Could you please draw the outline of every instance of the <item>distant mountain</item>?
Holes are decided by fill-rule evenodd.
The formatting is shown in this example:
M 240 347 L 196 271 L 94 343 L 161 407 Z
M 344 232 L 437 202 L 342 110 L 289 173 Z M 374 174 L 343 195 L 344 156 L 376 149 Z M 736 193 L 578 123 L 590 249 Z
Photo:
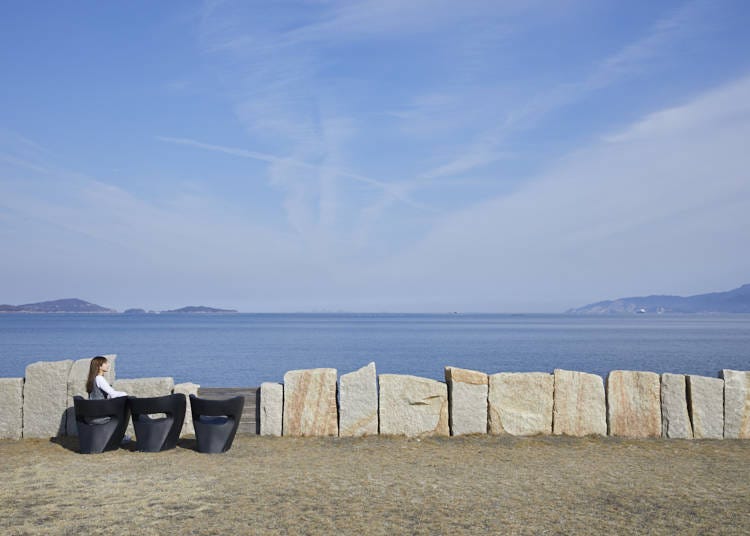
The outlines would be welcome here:
M 750 284 L 746 284 L 734 290 L 683 297 L 666 295 L 654 295 L 643 297 L 620 298 L 615 300 L 598 302 L 567 311 L 568 314 L 616 314 L 639 313 L 750 313 Z
M 0 313 L 116 313 L 116 310 L 110 309 L 79 299 L 62 299 L 21 305 L 16 306 L 10 305 L 0 305 Z
M 178 309 L 172 310 L 162 311 L 162 313 L 208 313 L 215 314 L 219 313 L 223 314 L 230 313 L 237 313 L 237 310 L 231 310 L 214 308 L 202 306 L 189 306 Z
M 123 314 L 130 315 L 148 314 L 146 310 L 139 308 L 131 308 L 123 311 Z

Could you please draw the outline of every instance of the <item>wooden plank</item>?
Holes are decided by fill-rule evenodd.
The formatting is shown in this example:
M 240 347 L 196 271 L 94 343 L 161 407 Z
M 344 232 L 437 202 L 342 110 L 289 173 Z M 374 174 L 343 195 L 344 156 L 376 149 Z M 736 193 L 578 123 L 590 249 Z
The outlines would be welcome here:
M 245 396 L 245 402 L 242 415 L 238 429 L 238 433 L 257 435 L 259 426 L 259 403 L 260 389 L 256 387 L 207 388 L 201 387 L 198 392 L 198 397 L 215 400 L 231 398 L 237 396 Z

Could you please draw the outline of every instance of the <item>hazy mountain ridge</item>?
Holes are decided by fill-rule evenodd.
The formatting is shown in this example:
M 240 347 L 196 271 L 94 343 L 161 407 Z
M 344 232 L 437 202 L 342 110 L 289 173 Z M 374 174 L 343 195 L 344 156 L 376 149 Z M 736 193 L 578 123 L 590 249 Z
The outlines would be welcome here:
M 0 305 L 0 312 L 11 313 L 109 313 L 117 313 L 115 309 L 110 309 L 79 299 L 73 298 L 71 299 L 63 299 L 33 303 L 14 306 L 15 305 Z
M 565 313 L 572 314 L 617 314 L 640 313 L 750 313 L 750 284 L 746 284 L 738 288 L 724 292 L 716 292 L 685 297 L 668 295 L 653 295 L 641 297 L 632 297 L 609 300 L 594 303 L 578 308 L 570 309 Z
M 182 308 L 171 310 L 162 311 L 162 313 L 207 313 L 211 314 L 222 313 L 236 313 L 239 311 L 235 310 L 214 308 L 203 306 L 187 306 Z
M 47 301 L 20 305 L 0 305 L 0 313 L 103 313 L 118 314 L 117 310 L 108 308 L 76 298 Z M 238 313 L 236 310 L 221 309 L 202 306 L 188 306 L 179 309 L 160 311 L 163 313 L 192 313 L 217 314 Z M 146 314 L 153 313 L 153 311 L 146 311 L 142 309 L 128 309 L 121 314 Z

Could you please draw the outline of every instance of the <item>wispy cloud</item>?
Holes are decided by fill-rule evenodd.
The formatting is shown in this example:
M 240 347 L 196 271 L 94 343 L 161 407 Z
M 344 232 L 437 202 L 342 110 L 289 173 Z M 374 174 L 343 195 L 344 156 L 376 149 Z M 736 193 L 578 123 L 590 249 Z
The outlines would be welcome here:
M 405 189 L 397 184 L 380 181 L 346 170 L 318 165 L 292 158 L 277 156 L 248 150 L 205 143 L 190 139 L 160 136 L 155 137 L 160 141 L 202 149 L 265 162 L 274 164 L 326 173 L 360 182 L 376 188 L 393 198 L 412 207 L 420 209 L 428 209 L 425 205 L 414 202 L 405 194 Z

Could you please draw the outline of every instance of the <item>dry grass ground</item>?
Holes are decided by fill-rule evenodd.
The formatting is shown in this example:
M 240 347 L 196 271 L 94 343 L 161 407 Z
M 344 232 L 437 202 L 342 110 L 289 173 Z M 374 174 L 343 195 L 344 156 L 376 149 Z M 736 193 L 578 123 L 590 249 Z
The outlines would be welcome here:
M 750 441 L 645 441 L 549 437 L 527 438 L 497 437 L 435 438 L 418 441 L 395 438 L 342 439 L 324 438 L 297 439 L 238 436 L 231 451 L 222 455 L 202 455 L 192 450 L 195 442 L 187 440 L 177 450 L 156 454 L 137 453 L 130 448 L 99 455 L 77 455 L 74 443 L 62 444 L 42 440 L 0 441 L 0 534 L 377 534 L 625 534 L 750 534 Z

